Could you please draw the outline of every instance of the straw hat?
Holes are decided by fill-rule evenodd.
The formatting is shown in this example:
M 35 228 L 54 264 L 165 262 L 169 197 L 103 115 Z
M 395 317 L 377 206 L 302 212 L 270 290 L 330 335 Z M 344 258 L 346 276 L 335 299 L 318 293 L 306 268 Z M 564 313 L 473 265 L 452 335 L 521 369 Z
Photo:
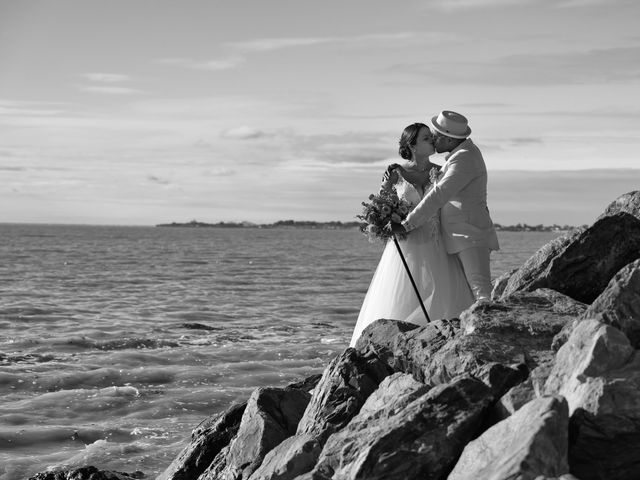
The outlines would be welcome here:
M 467 138 L 471 133 L 467 118 L 460 114 L 452 111 L 445 111 L 440 112 L 437 116 L 434 116 L 431 120 L 431 124 L 436 131 L 446 136 L 459 139 Z

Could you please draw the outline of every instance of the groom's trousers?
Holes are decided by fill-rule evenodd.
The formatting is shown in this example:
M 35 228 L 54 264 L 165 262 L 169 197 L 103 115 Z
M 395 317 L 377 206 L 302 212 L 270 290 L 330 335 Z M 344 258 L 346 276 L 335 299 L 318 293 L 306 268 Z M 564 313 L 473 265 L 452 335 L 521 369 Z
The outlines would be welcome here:
M 487 247 L 473 247 L 461 251 L 457 253 L 460 260 L 468 283 L 475 297 L 476 301 L 481 299 L 490 300 L 492 289 L 490 269 L 490 249 Z

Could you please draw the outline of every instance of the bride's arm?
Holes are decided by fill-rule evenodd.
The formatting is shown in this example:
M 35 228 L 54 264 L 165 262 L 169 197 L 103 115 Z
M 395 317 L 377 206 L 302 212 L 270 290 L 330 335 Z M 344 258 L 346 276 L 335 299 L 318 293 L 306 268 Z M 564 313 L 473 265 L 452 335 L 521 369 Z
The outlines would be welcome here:
M 381 185 L 381 189 L 389 190 L 396 184 L 399 179 L 399 172 L 405 172 L 404 168 L 397 164 L 390 164 L 385 171 L 383 175 Z

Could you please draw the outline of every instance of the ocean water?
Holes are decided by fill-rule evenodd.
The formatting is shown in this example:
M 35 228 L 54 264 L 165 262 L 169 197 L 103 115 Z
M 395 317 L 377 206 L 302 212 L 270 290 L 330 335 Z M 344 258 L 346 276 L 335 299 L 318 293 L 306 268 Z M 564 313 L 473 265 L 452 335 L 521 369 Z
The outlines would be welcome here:
M 93 464 L 99 468 L 130 472 L 141 470 L 151 479 L 164 470 L 188 441 L 192 429 L 207 416 L 222 410 L 235 401 L 244 401 L 257 386 L 282 386 L 323 370 L 330 360 L 348 345 L 355 320 L 383 246 L 369 243 L 357 230 L 172 228 L 26 225 L 0 224 L 0 480 L 24 479 L 49 467 Z M 502 249 L 491 256 L 494 277 L 519 265 L 559 233 L 525 232 L 499 232 Z

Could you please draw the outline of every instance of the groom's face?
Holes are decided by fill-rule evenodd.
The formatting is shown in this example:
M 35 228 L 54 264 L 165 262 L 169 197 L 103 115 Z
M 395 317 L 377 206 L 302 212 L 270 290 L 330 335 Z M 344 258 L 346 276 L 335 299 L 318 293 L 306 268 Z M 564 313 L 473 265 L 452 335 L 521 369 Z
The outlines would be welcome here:
M 432 130 L 433 139 L 434 147 L 437 153 L 442 153 L 447 151 L 448 144 L 447 137 L 434 130 Z

